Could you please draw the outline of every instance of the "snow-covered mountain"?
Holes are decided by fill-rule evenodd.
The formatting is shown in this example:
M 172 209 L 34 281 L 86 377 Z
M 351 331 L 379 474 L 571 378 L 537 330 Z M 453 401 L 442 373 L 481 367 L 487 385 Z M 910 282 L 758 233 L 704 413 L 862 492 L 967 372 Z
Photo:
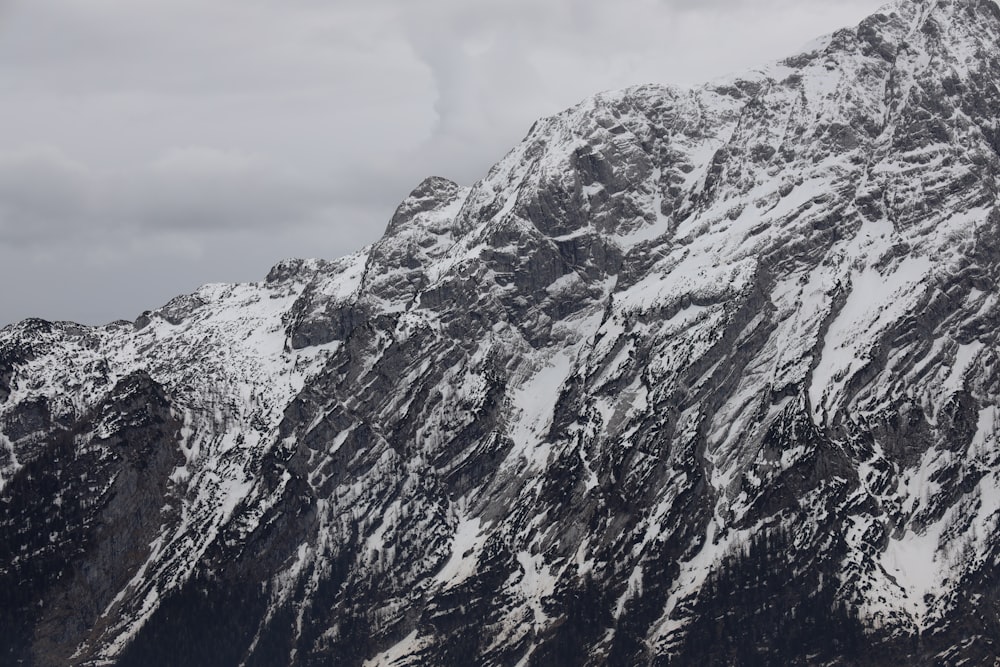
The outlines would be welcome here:
M 1000 207 L 1000 8 L 991 0 L 904 0 L 778 64 L 694 89 L 650 85 L 597 96 L 535 125 L 524 140 L 471 189 L 430 177 L 401 204 L 380 241 L 349 258 L 282 262 L 261 283 L 206 286 L 136 320 L 95 328 L 30 320 L 0 331 L 0 663 L 38 665 L 414 665 L 991 664 L 1000 653 Z

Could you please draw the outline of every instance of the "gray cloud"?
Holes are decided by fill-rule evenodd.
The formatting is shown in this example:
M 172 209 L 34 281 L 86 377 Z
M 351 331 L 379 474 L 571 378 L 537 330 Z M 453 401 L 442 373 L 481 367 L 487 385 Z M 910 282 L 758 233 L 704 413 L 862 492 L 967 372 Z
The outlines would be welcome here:
M 78 213 L 90 209 L 95 186 L 86 169 L 52 148 L 30 148 L 14 152 L 0 153 L 0 242 L 16 245 L 34 242 L 45 243 L 64 234 L 79 231 Z
M 286 227 L 307 224 L 317 212 L 335 204 L 336 190 L 323 191 L 319 186 L 273 167 L 258 158 L 201 147 L 171 149 L 151 163 L 132 170 L 99 170 L 87 166 L 53 148 L 37 148 L 0 154 L 0 242 L 15 244 L 49 244 L 82 236 L 98 236 L 111 231 L 121 235 L 176 231 L 193 234 L 214 230 Z
M 294 225 L 303 222 L 319 207 L 330 205 L 329 195 L 252 157 L 204 148 L 173 149 L 127 182 L 123 192 L 124 217 L 133 219 L 140 225 L 157 229 L 172 229 L 191 230 L 229 228 L 253 228 Z

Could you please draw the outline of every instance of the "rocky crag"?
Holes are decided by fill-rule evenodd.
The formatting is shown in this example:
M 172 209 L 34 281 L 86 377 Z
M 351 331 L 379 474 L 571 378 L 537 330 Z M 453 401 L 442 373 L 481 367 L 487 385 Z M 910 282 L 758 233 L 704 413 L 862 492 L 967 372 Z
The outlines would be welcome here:
M 1000 302 L 1000 8 L 991 0 L 903 0 L 775 65 L 697 88 L 645 86 L 597 96 L 533 126 L 526 139 L 471 188 L 428 178 L 400 205 L 380 242 L 341 260 L 283 261 L 261 283 L 207 286 L 131 321 L 95 328 L 30 320 L 0 331 L 0 663 L 33 665 L 778 665 L 993 665 L 1000 643 Z

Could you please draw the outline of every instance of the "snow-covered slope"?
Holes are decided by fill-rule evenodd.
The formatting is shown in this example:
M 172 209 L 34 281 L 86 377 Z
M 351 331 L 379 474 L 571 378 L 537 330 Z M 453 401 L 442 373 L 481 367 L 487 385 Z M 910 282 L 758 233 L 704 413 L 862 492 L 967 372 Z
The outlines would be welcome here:
M 651 85 L 599 95 L 535 125 L 524 140 L 471 189 L 431 177 L 404 200 L 380 241 L 347 259 L 281 262 L 261 284 L 207 286 L 135 321 L 96 328 L 31 320 L 0 331 L 0 651 L 14 664 L 185 664 L 546 665 L 559 664 L 985 664 L 999 652 L 1000 419 L 998 171 L 1000 164 L 1000 8 L 990 0 L 905 0 L 781 63 L 691 90 Z

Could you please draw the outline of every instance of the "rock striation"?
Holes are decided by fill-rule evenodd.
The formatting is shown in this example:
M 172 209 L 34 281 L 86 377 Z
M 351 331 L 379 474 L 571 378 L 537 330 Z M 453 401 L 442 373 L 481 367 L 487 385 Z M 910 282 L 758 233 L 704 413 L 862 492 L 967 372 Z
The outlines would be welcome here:
M 0 663 L 36 665 L 531 665 L 990 664 L 1000 652 L 1000 345 L 1000 8 L 991 0 L 899 0 L 854 27 L 821 39 L 802 54 L 749 73 L 691 89 L 650 85 L 599 95 L 533 126 L 527 137 L 473 187 L 427 178 L 400 205 L 381 240 L 348 258 L 282 261 L 262 283 L 206 286 L 132 322 L 93 327 L 29 320 L 0 331 Z

